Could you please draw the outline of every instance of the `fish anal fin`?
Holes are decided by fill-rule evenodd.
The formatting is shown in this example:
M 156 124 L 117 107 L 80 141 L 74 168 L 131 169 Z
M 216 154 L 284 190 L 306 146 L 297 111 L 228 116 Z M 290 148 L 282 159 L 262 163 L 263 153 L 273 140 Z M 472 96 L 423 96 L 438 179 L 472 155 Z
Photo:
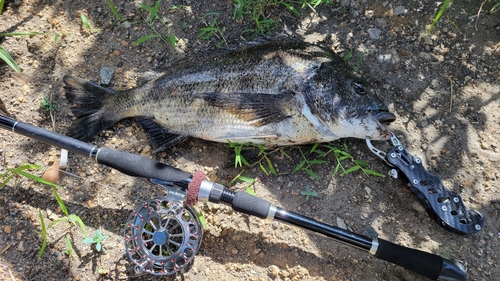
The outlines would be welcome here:
M 226 93 L 213 92 L 209 93 L 203 93 L 203 99 L 211 106 L 218 107 L 223 110 L 230 113 L 243 121 L 251 123 L 254 126 L 258 127 L 274 123 L 278 123 L 291 116 L 289 115 L 284 105 L 290 102 L 294 94 L 291 92 L 285 92 L 276 94 L 254 93 Z
M 171 146 L 184 140 L 189 136 L 173 133 L 167 128 L 152 120 L 144 117 L 136 117 L 137 121 L 144 130 L 150 143 L 154 146 L 155 150 L 153 152 L 155 153 L 160 152 Z

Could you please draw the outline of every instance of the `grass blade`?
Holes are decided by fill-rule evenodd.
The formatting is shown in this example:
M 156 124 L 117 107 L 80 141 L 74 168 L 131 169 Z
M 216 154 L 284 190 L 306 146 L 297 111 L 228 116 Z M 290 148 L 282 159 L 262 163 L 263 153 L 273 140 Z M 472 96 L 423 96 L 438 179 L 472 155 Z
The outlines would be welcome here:
M 114 4 L 111 0 L 107 0 L 109 6 L 112 12 L 115 17 L 116 20 L 120 20 L 121 18 Z
M 306 163 L 307 162 L 305 158 L 304 160 L 301 161 L 295 168 L 292 172 L 292 174 L 296 173 L 297 171 L 301 170 Z
M 341 174 L 344 175 L 345 175 L 360 169 L 362 167 L 358 165 L 356 166 L 354 166 L 346 170 Z
M 81 218 L 74 214 L 70 214 L 72 215 L 69 215 L 70 220 L 72 221 L 76 221 L 80 226 L 80 228 L 81 228 L 85 238 L 86 235 L 87 237 L 87 231 L 85 225 L 81 219 Z
M 52 188 L 52 190 L 62 212 L 67 216 L 69 215 L 69 214 L 65 205 L 63 201 L 60 197 L 55 188 Z
M 369 175 L 372 175 L 380 177 L 385 177 L 385 175 L 378 172 L 371 170 L 368 169 L 364 170 L 365 173 Z
M 144 36 L 138 39 L 137 41 L 133 42 L 134 45 L 138 45 L 149 40 L 153 38 L 159 37 L 159 35 L 155 34 L 151 34 Z
M 12 172 L 28 178 L 43 184 L 59 188 L 59 185 L 53 183 L 36 176 L 19 169 L 20 168 L 10 168 L 8 169 Z
M 7 50 L 1 46 L 0 47 L 0 59 L 4 60 L 15 72 L 19 73 L 20 71 L 20 69 L 16 62 L 14 61 Z
M 444 12 L 447 8 L 451 2 L 451 0 L 445 0 L 441 6 L 441 7 L 439 11 L 435 17 L 432 24 L 427 32 L 428 36 L 431 33 L 435 25 L 439 20 Z
M 38 209 L 41 226 L 42 245 L 37 256 L 38 259 L 40 259 L 46 247 L 47 243 L 46 233 L 46 229 L 44 220 L 43 215 L 40 209 Z
M 83 24 L 84 24 L 86 28 L 90 30 L 91 29 L 92 29 L 88 21 L 88 20 L 84 14 L 82 13 L 80 16 Z
M 41 34 L 43 33 L 35 32 L 8 32 L 4 33 L 0 33 L 0 37 L 9 36 L 32 36 Z

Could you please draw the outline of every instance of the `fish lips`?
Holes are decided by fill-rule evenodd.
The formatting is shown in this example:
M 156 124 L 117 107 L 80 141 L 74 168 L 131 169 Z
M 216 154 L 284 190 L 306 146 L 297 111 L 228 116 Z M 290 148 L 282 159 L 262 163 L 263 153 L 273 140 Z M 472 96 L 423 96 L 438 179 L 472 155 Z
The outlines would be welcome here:
M 380 128 L 383 132 L 381 134 L 386 136 L 381 139 L 383 139 L 387 140 L 391 138 L 392 134 L 387 128 L 388 125 L 396 120 L 396 116 L 392 113 L 388 111 L 384 110 L 380 110 L 378 111 L 372 111 L 372 115 L 374 119 L 378 121 L 380 124 Z
M 388 111 L 382 110 L 378 111 L 376 111 L 372 112 L 373 117 L 378 120 L 381 124 L 386 125 L 388 125 L 396 120 L 396 116 L 392 113 Z

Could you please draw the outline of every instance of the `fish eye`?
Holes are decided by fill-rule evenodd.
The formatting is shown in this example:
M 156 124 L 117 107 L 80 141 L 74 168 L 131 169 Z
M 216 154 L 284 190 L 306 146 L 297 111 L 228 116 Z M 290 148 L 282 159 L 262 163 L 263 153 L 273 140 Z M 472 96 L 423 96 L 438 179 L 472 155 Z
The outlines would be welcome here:
M 366 93 L 364 86 L 359 82 L 356 82 L 356 81 L 352 83 L 352 85 L 356 92 L 357 93 L 360 95 L 365 95 Z

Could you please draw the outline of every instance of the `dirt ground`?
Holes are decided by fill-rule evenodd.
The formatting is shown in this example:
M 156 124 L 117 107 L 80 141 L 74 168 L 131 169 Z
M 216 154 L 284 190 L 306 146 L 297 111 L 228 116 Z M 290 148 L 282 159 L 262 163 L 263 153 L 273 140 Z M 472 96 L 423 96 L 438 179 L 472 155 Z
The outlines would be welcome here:
M 333 6 L 321 6 L 314 12 L 308 7 L 302 8 L 300 18 L 285 9 L 269 9 L 265 15 L 280 21 L 276 32 L 288 31 L 310 42 L 317 42 L 334 49 L 341 57 L 353 50 L 352 63 L 359 62 L 357 73 L 372 83 L 397 119 L 390 127 L 411 153 L 421 158 L 428 169 L 441 177 L 448 188 L 460 194 L 469 208 L 479 210 L 486 218 L 484 228 L 475 235 L 462 236 L 447 232 L 431 220 L 416 197 L 403 189 L 400 179 L 372 177 L 357 173 L 334 177 L 335 157 L 326 157 L 327 163 L 312 167 L 320 178 L 314 181 L 304 172 L 290 173 L 301 160 L 299 148 L 287 148 L 291 160 L 276 153 L 270 156 L 281 176 L 266 176 L 256 167 L 245 169 L 244 175 L 259 179 L 254 186 L 256 194 L 279 206 L 333 225 L 342 220 L 353 232 L 378 236 L 389 241 L 461 261 L 467 268 L 470 280 L 498 280 L 500 244 L 499 142 L 500 136 L 500 13 L 488 14 L 495 1 L 486 1 L 479 15 L 480 1 L 454 1 L 429 37 L 426 32 L 440 6 L 434 1 L 337 0 Z M 280 223 L 240 215 L 223 205 L 198 204 L 206 219 L 203 243 L 191 269 L 176 277 L 137 276 L 123 248 L 123 226 L 132 210 L 148 200 L 164 194 L 146 183 L 79 156 L 71 155 L 59 192 L 69 211 L 82 218 L 91 236 L 99 228 L 107 237 L 100 252 L 81 242 L 84 238 L 80 228 L 61 223 L 48 230 L 48 245 L 41 259 L 36 258 L 41 244 L 38 208 L 49 223 L 63 216 L 50 189 L 22 177 L 17 184 L 13 180 L 0 190 L 0 280 L 355 280 L 427 280 L 418 275 L 335 241 Z M 5 63 L 0 63 L 0 97 L 9 112 L 18 120 L 63 133 L 72 121 L 72 116 L 63 94 L 62 77 L 69 73 L 98 83 L 101 67 L 112 67 L 116 72 L 110 84 L 115 90 L 134 87 L 140 74 L 200 51 L 214 49 L 219 39 L 201 40 L 197 36 L 205 25 L 200 18 L 208 12 L 219 12 L 218 23 L 230 45 L 243 42 L 241 32 L 254 27 L 248 17 L 241 22 L 233 20 L 234 3 L 230 1 L 164 0 L 159 8 L 161 16 L 171 24 L 170 31 L 181 40 L 182 50 L 177 50 L 157 38 L 136 46 L 133 42 L 152 32 L 140 15 L 147 15 L 136 8 L 136 1 L 114 1 L 120 15 L 129 19 L 112 25 L 114 18 L 105 0 L 78 1 L 17 0 L 6 3 L 0 19 L 0 32 L 27 31 L 46 32 L 42 35 L 0 38 L 0 43 L 20 65 L 23 75 L 16 75 Z M 125 120 L 94 139 L 97 145 L 140 154 L 191 172 L 202 170 L 213 180 L 226 184 L 243 170 L 227 164 L 228 146 L 192 139 L 159 154 L 153 154 L 144 133 L 133 120 Z M 58 158 L 59 150 L 2 129 L 0 133 L 0 173 L 24 163 L 34 163 L 46 166 Z M 354 157 L 367 161 L 372 169 L 384 173 L 390 169 L 367 149 L 364 140 L 349 139 L 332 142 L 339 147 L 345 143 Z M 40 100 L 51 95 L 55 105 L 54 118 L 40 108 Z M 308 185 L 320 194 L 307 200 L 300 193 Z M 66 255 L 66 233 L 74 240 L 73 256 Z M 171 5 L 188 5 L 190 12 L 170 11 Z M 81 12 L 86 15 L 93 30 L 87 30 L 80 18 Z M 247 184 L 237 181 L 233 188 L 243 190 Z

